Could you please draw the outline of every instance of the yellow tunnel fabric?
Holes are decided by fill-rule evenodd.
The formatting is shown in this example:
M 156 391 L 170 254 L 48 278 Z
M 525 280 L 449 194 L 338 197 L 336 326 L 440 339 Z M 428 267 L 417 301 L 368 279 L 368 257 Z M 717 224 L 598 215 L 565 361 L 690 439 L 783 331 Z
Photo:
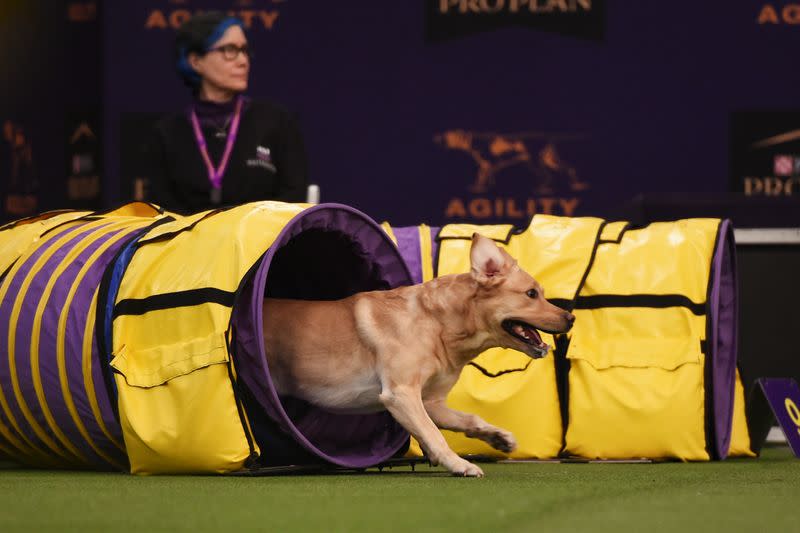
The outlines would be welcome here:
M 575 456 L 613 459 L 639 457 L 708 460 L 706 424 L 713 413 L 705 413 L 709 392 L 705 383 L 706 303 L 712 261 L 720 226 L 719 219 L 690 219 L 633 229 L 628 222 L 537 215 L 525 231 L 518 232 L 510 225 L 487 226 L 464 224 L 446 226 L 440 231 L 437 276 L 468 271 L 470 236 L 476 231 L 497 241 L 546 288 L 546 298 L 578 315 L 575 327 L 568 337 L 560 336 L 560 349 L 551 357 L 534 361 L 513 350 L 496 349 L 485 352 L 466 368 L 447 400 L 451 407 L 480 415 L 492 423 L 513 431 L 520 443 L 512 458 Z M 740 380 L 737 376 L 730 453 L 735 456 L 751 455 Z M 456 433 L 444 432 L 449 443 L 459 453 L 505 457 L 485 444 Z M 559 412 L 559 391 L 565 404 L 564 435 Z M 417 444 L 412 443 L 411 455 L 421 454 Z M 536 418 L 531 417 L 529 405 L 536 405 Z M 547 343 L 555 345 L 553 337 L 545 335 Z
M 454 432 L 444 431 L 448 444 L 461 455 L 475 454 L 495 457 L 528 458 L 554 458 L 562 448 L 562 426 L 553 355 L 537 360 L 515 350 L 496 348 L 482 353 L 463 370 L 459 380 L 448 396 L 447 404 L 452 408 L 479 415 L 489 422 L 514 433 L 518 443 L 517 449 L 509 455 L 498 451 L 483 442 Z M 603 221 L 596 218 L 572 218 L 537 215 L 525 231 L 514 233 L 511 225 L 484 226 L 464 224 L 443 226 L 438 237 L 439 247 L 438 276 L 468 272 L 471 237 L 474 232 L 491 238 L 518 260 L 521 267 L 530 273 L 545 287 L 548 298 L 572 301 L 589 266 L 594 246 Z M 551 347 L 556 345 L 552 336 L 543 333 L 543 338 Z M 411 454 L 420 454 L 418 444 L 412 443 Z
M 0 383 L 0 453 L 33 464 L 48 466 L 110 465 L 124 469 L 124 451 L 134 474 L 236 471 L 259 454 L 237 388 L 237 371 L 230 351 L 232 306 L 245 278 L 287 223 L 309 206 L 272 201 L 185 216 L 168 216 L 147 204 L 135 203 L 107 213 L 54 212 L 0 226 L 0 299 L 11 311 L 8 328 L 15 328 L 23 298 L 41 266 L 62 252 L 52 280 L 40 284 L 42 297 L 31 323 L 31 386 L 25 392 L 14 353 L 20 350 L 18 338 L 8 336 L 10 383 Z M 633 229 L 625 222 L 537 215 L 522 232 L 509 225 L 488 226 L 456 224 L 443 227 L 438 235 L 438 259 L 434 265 L 429 226 L 418 226 L 422 279 L 469 271 L 469 248 L 473 231 L 494 239 L 545 287 L 547 298 L 578 315 L 570 336 L 542 335 L 546 343 L 560 348 L 539 361 L 512 350 L 490 349 L 465 368 L 447 400 L 449 407 L 475 414 L 515 434 L 519 447 L 509 455 L 496 451 L 483 442 L 445 431 L 447 441 L 458 454 L 522 459 L 573 456 L 613 459 L 639 457 L 708 460 L 705 368 L 706 302 L 719 219 L 690 219 Z M 123 274 L 114 301 L 111 344 L 121 440 L 98 404 L 94 389 L 103 387 L 93 361 L 95 312 L 84 312 L 78 355 L 66 348 L 67 313 L 57 312 L 53 371 L 60 383 L 58 394 L 70 425 L 68 430 L 53 412 L 42 383 L 44 350 L 39 344 L 39 333 L 46 327 L 41 316 L 70 262 L 83 253 L 91 259 L 67 281 L 66 310 L 88 270 L 100 255 L 146 227 Z M 731 456 L 752 456 L 744 411 L 744 393 L 737 373 L 730 452 Z M 66 364 L 78 356 L 87 404 L 80 408 L 67 381 Z M 82 242 L 62 251 L 78 226 L 87 235 Z M 43 242 L 52 247 L 32 261 L 23 270 L 23 263 Z M 654 297 L 666 305 L 636 304 Z M 420 455 L 419 445 L 412 441 L 410 455 Z M 13 294 L 11 279 L 21 287 L 20 296 Z M 95 309 L 100 289 L 92 295 L 91 309 Z M 390 225 L 383 229 L 397 242 Z
M 707 460 L 705 422 L 706 389 L 704 381 L 705 357 L 702 348 L 706 335 L 705 305 L 715 240 L 720 221 L 715 219 L 691 219 L 668 223 L 654 223 L 644 228 L 624 231 L 618 240 L 601 241 L 591 270 L 581 291 L 567 356 L 569 360 L 569 409 L 565 453 L 582 457 L 608 459 L 644 457 Z M 650 307 L 652 299 L 659 303 Z
M 120 285 L 116 299 L 112 365 L 119 394 L 120 419 L 133 473 L 226 472 L 241 469 L 247 459 L 259 454 L 235 391 L 234 372 L 228 348 L 232 303 L 243 278 L 290 220 L 305 209 L 304 205 L 273 202 L 260 202 L 226 210 L 201 213 L 161 225 L 143 237 Z
M 736 373 L 734 400 L 734 410 L 733 415 L 731 440 L 729 450 L 729 456 L 734 457 L 755 457 L 756 455 L 752 450 L 745 409 L 745 396 L 741 376 L 737 368 Z
M 150 204 L 137 203 L 118 210 L 99 213 L 76 211 L 52 212 L 9 224 L 0 229 L 3 274 L 0 280 L 0 332 L 5 377 L 0 385 L 0 441 L 11 457 L 34 466 L 127 469 L 111 402 L 101 384 L 100 357 L 94 338 L 93 320 L 96 309 L 96 287 L 111 260 L 124 245 L 164 216 Z
M 330 290 L 320 297 L 405 285 L 413 281 L 396 250 L 366 215 L 342 205 L 313 206 L 275 202 L 261 202 L 184 217 L 165 213 L 154 205 L 136 203 L 105 213 L 56 212 L 0 227 L 0 248 L 4 253 L 0 284 L 0 340 L 6 344 L 0 362 L 0 453 L 36 466 L 127 469 L 136 474 L 230 472 L 254 464 L 261 451 L 253 435 L 246 409 L 253 409 L 261 445 L 271 447 L 275 431 L 286 431 L 296 443 L 296 450 L 277 438 L 276 455 L 264 461 L 284 461 L 310 452 L 337 465 L 373 465 L 391 457 L 407 444 L 408 434 L 386 412 L 343 420 L 357 431 L 336 437 L 338 416 L 309 407 L 300 418 L 285 409 L 270 381 L 258 338 L 260 315 L 257 309 L 265 288 L 311 298 L 330 283 Z M 335 257 L 330 267 L 304 264 L 320 245 Z M 278 271 L 271 285 L 264 285 L 271 266 Z M 352 262 L 344 269 L 336 269 L 339 260 Z
M 36 216 L 31 218 L 9 223 L 0 228 L 0 275 L 8 270 L 15 261 L 32 245 L 37 242 L 45 232 L 66 222 L 85 216 L 91 212 L 71 211 L 56 211 Z

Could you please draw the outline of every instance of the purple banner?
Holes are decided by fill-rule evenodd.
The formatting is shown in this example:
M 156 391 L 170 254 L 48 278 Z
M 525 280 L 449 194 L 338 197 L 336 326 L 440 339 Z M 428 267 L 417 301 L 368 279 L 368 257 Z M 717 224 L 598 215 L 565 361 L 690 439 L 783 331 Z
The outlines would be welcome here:
M 792 378 L 769 378 L 767 379 L 759 379 L 758 383 L 762 389 L 773 412 L 783 431 L 790 446 L 796 457 L 800 458 L 800 387 Z

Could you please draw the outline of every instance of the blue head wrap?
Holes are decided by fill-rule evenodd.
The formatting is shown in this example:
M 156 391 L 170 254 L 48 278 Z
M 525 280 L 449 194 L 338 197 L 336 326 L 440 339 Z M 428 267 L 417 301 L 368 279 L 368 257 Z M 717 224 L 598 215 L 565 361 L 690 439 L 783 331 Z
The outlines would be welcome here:
M 205 41 L 203 53 L 206 53 L 223 35 L 231 26 L 240 26 L 244 31 L 244 24 L 241 19 L 234 17 L 228 17 L 217 25 Z M 176 67 L 179 73 L 184 79 L 190 80 L 193 86 L 198 87 L 201 80 L 199 75 L 190 64 L 188 58 L 189 53 L 186 47 L 181 47 Z

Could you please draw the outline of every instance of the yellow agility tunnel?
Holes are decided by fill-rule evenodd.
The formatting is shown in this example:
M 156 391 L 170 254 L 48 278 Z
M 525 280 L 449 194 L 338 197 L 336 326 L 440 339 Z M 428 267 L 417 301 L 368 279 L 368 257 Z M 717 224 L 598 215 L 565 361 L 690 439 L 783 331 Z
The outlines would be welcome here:
M 405 451 L 409 435 L 386 412 L 368 415 L 334 415 L 295 399 L 277 396 L 270 379 L 263 347 L 261 303 L 264 297 L 336 299 L 361 291 L 390 288 L 412 283 L 408 270 L 390 239 L 369 217 L 349 207 L 335 204 L 309 205 L 262 202 L 183 217 L 173 216 L 149 204 L 135 203 L 107 213 L 53 212 L 0 227 L 0 454 L 27 464 L 41 467 L 120 469 L 136 473 L 227 472 L 260 465 L 327 463 L 356 468 L 371 466 Z
M 553 348 L 551 357 L 535 360 L 513 350 L 493 349 L 483 353 L 465 369 L 448 398 L 449 407 L 477 414 L 516 435 L 519 448 L 508 455 L 460 434 L 444 432 L 450 446 L 460 454 L 522 459 L 574 456 L 590 459 L 623 459 L 638 458 L 700 460 L 752 455 L 744 412 L 744 395 L 736 370 L 736 341 L 737 323 L 735 247 L 731 222 L 717 219 L 690 219 L 633 227 L 626 222 L 608 222 L 599 218 L 535 215 L 529 226 L 452 224 L 441 228 L 424 226 L 394 228 L 385 223 L 384 228 L 396 241 L 417 283 L 439 275 L 469 271 L 469 240 L 474 231 L 491 238 L 506 250 L 545 287 L 547 299 L 577 315 L 575 326 L 568 335 L 542 336 Z M 412 442 L 411 454 L 420 454 L 418 446 Z
M 334 204 L 308 205 L 263 202 L 182 217 L 137 202 L 105 213 L 58 211 L 0 227 L 0 454 L 40 467 L 120 469 L 136 473 L 229 472 L 259 466 L 323 463 L 362 469 L 406 452 L 409 436 L 386 412 L 369 415 L 335 415 L 289 397 L 278 397 L 270 380 L 261 331 L 263 297 L 335 299 L 365 290 L 386 289 L 468 269 L 469 239 L 475 230 L 496 240 L 545 286 L 548 298 L 579 316 L 572 334 L 549 339 L 554 355 L 537 361 L 512 350 L 489 350 L 464 369 L 447 402 L 514 432 L 520 445 L 510 458 L 551 458 L 568 455 L 592 458 L 652 457 L 703 460 L 750 454 L 741 386 L 735 375 L 735 268 L 731 224 L 716 219 L 696 219 L 636 228 L 593 218 L 535 216 L 529 227 L 458 225 L 383 229 L 353 208 Z M 445 432 L 449 443 L 458 453 L 506 457 L 478 440 Z

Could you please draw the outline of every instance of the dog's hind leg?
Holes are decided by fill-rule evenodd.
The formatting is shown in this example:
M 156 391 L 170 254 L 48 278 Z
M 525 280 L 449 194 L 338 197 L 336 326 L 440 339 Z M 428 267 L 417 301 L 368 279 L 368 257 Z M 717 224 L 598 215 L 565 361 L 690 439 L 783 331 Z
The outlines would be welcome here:
M 396 386 L 389 389 L 385 387 L 379 397 L 383 404 L 396 420 L 416 438 L 426 452 L 431 463 L 442 465 L 455 475 L 474 477 L 483 477 L 483 471 L 477 466 L 461 458 L 450 449 L 441 433 L 436 427 L 426 411 L 421 398 L 421 389 L 407 386 Z
M 508 454 L 516 448 L 516 442 L 512 433 L 492 425 L 488 423 L 477 415 L 465 413 L 448 408 L 443 398 L 438 398 L 434 400 L 425 400 L 424 406 L 432 421 L 440 428 L 464 433 L 468 437 L 477 438 L 486 442 L 494 448 Z

